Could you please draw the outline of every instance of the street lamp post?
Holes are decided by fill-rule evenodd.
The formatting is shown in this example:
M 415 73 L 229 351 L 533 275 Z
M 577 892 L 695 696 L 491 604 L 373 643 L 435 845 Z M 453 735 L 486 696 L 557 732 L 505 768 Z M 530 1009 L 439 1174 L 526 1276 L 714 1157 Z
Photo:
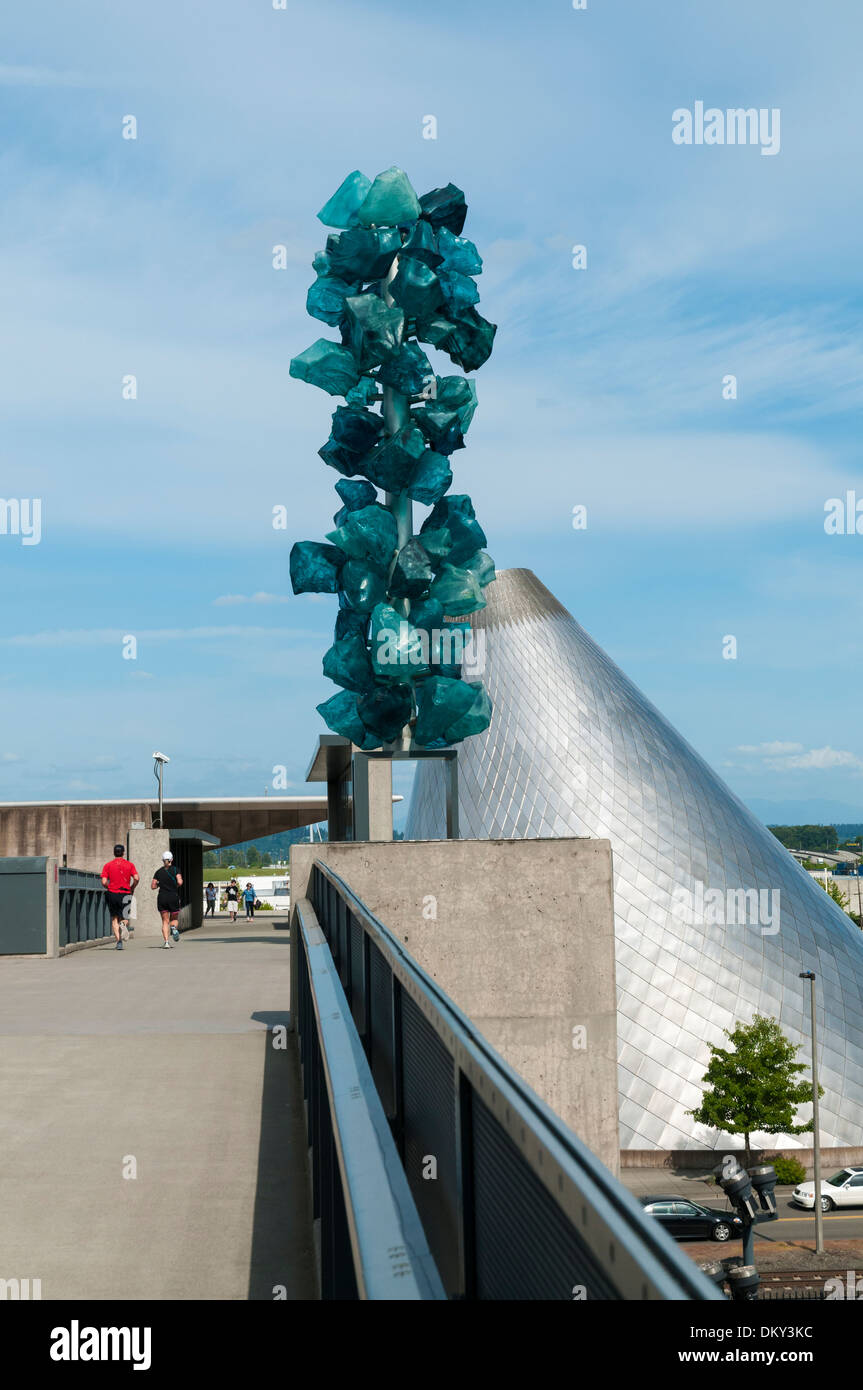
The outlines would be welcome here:
M 170 760 L 168 756 L 158 752 L 154 752 L 153 756 L 154 760 L 154 769 L 158 782 L 159 814 L 159 828 L 163 829 L 163 773 L 164 765 Z
M 819 1093 L 817 1071 L 817 1056 L 815 974 L 811 972 L 800 972 L 800 979 L 809 979 L 811 988 L 812 1073 L 813 1121 L 813 1153 L 814 1169 L 816 1246 L 815 1254 L 824 1254 L 823 1233 L 823 1218 L 821 1194 L 820 1143 L 819 1116 Z

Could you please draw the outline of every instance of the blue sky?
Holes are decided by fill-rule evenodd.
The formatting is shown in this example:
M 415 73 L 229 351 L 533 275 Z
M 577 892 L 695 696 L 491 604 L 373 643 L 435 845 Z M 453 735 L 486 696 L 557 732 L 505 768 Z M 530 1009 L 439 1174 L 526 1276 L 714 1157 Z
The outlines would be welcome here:
M 467 191 L 467 230 L 485 257 L 481 310 L 500 326 L 494 355 L 477 376 L 479 408 L 455 469 L 457 490 L 471 492 L 498 566 L 528 565 L 745 800 L 863 819 L 863 734 L 858 725 L 863 536 L 826 536 L 824 502 L 863 485 L 858 455 L 861 372 L 861 133 L 853 102 L 862 25 L 859 5 L 621 0 L 453 3 L 422 6 L 222 0 L 80 3 L 7 7 L 0 64 L 2 320 L 2 497 L 43 499 L 42 543 L 0 535 L 0 799 L 138 794 L 151 788 L 150 752 L 170 752 L 170 793 L 259 794 L 282 763 L 298 792 L 321 722 L 313 706 L 335 689 L 320 674 L 334 600 L 290 596 L 287 555 L 293 539 L 322 537 L 331 524 L 336 476 L 317 459 L 334 401 L 288 376 L 289 359 L 327 330 L 304 314 L 311 259 L 326 235 L 314 214 L 349 170 L 404 166 L 419 192 L 451 180 Z M 673 110 L 704 104 L 781 109 L 781 148 L 678 146 L 671 139 Z M 272 530 L 275 504 L 289 507 L 288 531 Z M 125 374 L 138 377 L 138 400 L 120 398 Z M 572 269 L 573 244 L 588 246 L 587 270 Z M 722 378 L 737 375 L 738 400 L 722 400 Z M 572 507 L 588 506 L 587 530 L 572 530 Z M 138 660 L 122 660 L 124 635 L 137 636 Z M 287 246 L 288 269 L 272 269 L 273 245 Z M 125 115 L 137 117 L 138 140 L 121 139 Z M 424 115 L 438 118 L 438 139 L 422 139 Z M 722 660 L 725 635 L 737 636 L 737 660 Z

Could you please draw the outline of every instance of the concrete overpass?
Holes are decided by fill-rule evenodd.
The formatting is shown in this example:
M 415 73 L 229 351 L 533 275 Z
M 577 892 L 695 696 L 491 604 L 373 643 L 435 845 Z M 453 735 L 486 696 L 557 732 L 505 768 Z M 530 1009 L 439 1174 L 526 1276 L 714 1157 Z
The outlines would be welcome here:
M 114 843 L 127 843 L 130 829 L 149 830 L 158 827 L 158 799 L 152 798 L 91 801 L 79 800 L 23 802 L 0 802 L 0 858 L 51 856 L 68 867 L 97 872 L 111 855 Z M 327 796 L 288 796 L 165 798 L 163 805 L 164 830 L 200 831 L 227 846 L 327 820 Z

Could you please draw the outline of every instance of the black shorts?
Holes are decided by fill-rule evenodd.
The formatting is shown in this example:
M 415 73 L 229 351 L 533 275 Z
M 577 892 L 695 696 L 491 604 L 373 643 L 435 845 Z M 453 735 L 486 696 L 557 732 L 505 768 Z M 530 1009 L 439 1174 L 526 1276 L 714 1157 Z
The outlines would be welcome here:
M 180 903 L 179 898 L 172 896 L 166 896 L 161 893 L 158 895 L 157 906 L 158 912 L 169 912 L 172 917 L 178 916 L 180 911 Z
M 106 891 L 107 903 L 112 920 L 128 920 L 131 902 L 131 893 L 117 893 Z

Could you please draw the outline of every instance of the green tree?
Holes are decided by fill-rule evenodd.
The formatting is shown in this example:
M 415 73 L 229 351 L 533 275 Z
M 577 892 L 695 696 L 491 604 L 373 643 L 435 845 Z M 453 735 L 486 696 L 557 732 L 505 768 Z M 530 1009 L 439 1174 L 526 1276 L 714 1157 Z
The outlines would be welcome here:
M 812 1131 L 812 1119 L 804 1124 L 795 1124 L 795 1112 L 799 1106 L 812 1101 L 812 1084 L 797 1079 L 806 1068 L 795 1060 L 798 1049 L 782 1032 L 776 1019 L 756 1014 L 751 1024 L 736 1023 L 733 1030 L 722 1030 L 733 1046 L 731 1050 L 711 1044 L 708 1068 L 702 1080 L 706 1088 L 700 1105 L 687 1113 L 698 1122 L 730 1134 L 744 1134 L 746 1167 L 751 1161 L 750 1135 L 754 1132 L 796 1134 Z
M 271 866 L 273 862 L 271 854 L 267 851 L 265 851 L 262 856 L 261 863 L 262 866 L 267 867 Z
M 261 852 L 253 843 L 248 849 L 246 853 L 246 862 L 249 867 L 256 867 L 260 865 L 262 859 Z

